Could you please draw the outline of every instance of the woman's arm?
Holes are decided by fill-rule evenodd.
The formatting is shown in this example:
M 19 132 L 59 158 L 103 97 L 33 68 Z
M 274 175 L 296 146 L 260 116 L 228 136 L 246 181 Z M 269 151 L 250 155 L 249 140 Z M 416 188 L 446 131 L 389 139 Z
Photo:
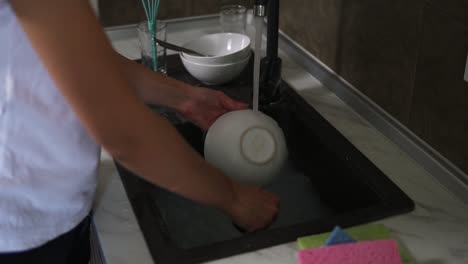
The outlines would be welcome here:
M 151 70 L 116 53 L 125 76 L 130 84 L 137 92 L 141 99 L 148 103 L 165 106 L 173 109 L 180 113 L 206 131 L 214 121 L 221 115 L 229 111 L 245 109 L 248 105 L 231 99 L 221 92 L 199 87 L 194 87 L 183 82 L 174 79 L 162 74 L 156 73 Z
M 21 0 L 9 0 L 32 45 L 58 87 L 89 133 L 120 162 L 131 170 L 160 186 L 196 201 L 222 209 L 241 222 L 247 218 L 241 207 L 243 197 L 240 193 L 244 187 L 234 183 L 208 164 L 188 146 L 169 123 L 149 110 L 130 87 L 119 61 L 86 0 L 43 0 L 39 1 Z M 257 209 L 263 216 L 257 215 L 255 221 L 244 223 L 251 227 L 258 228 L 268 224 L 277 209 L 277 198 L 260 190 L 250 195 L 252 201 L 263 199 L 264 205 L 257 204 Z
M 132 88 L 136 89 L 137 92 L 141 99 L 148 103 L 169 107 L 178 111 L 183 111 L 184 103 L 189 100 L 190 94 L 191 86 L 185 83 L 169 77 L 163 74 L 157 73 L 139 63 L 132 61 L 117 53 L 116 53 L 122 69 L 127 80 Z

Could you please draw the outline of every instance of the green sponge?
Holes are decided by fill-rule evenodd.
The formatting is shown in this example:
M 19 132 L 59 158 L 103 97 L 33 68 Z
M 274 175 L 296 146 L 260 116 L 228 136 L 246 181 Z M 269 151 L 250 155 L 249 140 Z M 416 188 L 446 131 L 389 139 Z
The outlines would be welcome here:
M 384 225 L 380 224 L 371 224 L 367 225 L 361 226 L 345 229 L 346 233 L 348 234 L 356 240 L 360 241 L 392 239 L 391 232 Z M 326 233 L 320 234 L 299 238 L 298 241 L 298 245 L 300 250 L 323 246 L 331 233 L 330 232 Z M 399 244 L 399 249 L 403 264 L 412 264 L 412 261 L 407 251 Z

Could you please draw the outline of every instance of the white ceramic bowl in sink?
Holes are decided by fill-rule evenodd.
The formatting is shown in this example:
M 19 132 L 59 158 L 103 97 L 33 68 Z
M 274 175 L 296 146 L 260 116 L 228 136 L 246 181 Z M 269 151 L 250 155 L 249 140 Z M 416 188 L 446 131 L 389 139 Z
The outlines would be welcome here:
M 180 58 L 181 58 L 183 64 L 186 69 L 192 76 L 205 84 L 210 85 L 219 85 L 227 83 L 233 80 L 239 76 L 248 64 L 250 57 L 250 55 L 239 61 L 223 64 L 212 64 L 214 65 L 197 63 L 185 58 L 185 55 L 181 54 Z
M 236 62 L 245 58 L 250 55 L 251 51 L 250 46 L 250 38 L 246 35 L 234 33 L 217 33 L 213 34 L 205 35 L 197 39 L 191 41 L 183 45 L 183 47 L 196 51 L 202 54 L 211 55 L 207 57 L 199 56 L 186 53 L 182 53 L 185 58 L 196 63 L 207 64 L 224 64 Z
M 287 159 L 288 153 L 286 144 L 283 132 L 274 119 L 260 112 L 255 112 L 249 109 L 226 113 L 217 119 L 207 132 L 204 145 L 204 156 L 207 161 L 224 172 L 224 173 L 237 181 L 262 186 L 266 185 L 272 181 L 281 171 Z

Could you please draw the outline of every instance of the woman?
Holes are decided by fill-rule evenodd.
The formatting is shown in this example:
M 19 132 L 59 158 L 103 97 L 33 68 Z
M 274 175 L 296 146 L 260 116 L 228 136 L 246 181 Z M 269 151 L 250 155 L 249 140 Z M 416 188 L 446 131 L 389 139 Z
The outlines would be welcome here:
M 0 0 L 0 263 L 87 263 L 89 258 L 89 214 L 96 184 L 96 173 L 99 160 L 100 145 L 122 164 L 148 181 L 193 200 L 219 209 L 231 217 L 235 223 L 253 232 L 270 224 L 278 209 L 278 197 L 254 187 L 234 182 L 209 165 L 185 143 L 170 124 L 146 108 L 144 102 L 162 105 L 175 109 L 199 126 L 206 130 L 217 117 L 228 111 L 246 108 L 244 104 L 231 100 L 221 93 L 205 89 L 193 87 L 153 72 L 116 54 L 111 47 L 86 0 L 43 0 L 39 1 L 17 0 Z

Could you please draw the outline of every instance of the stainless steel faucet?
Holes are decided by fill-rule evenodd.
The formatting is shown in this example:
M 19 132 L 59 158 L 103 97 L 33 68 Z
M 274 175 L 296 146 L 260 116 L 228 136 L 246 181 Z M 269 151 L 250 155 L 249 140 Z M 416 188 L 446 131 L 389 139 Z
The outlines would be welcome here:
M 261 104 L 267 104 L 279 99 L 279 95 L 281 83 L 281 67 L 282 63 L 280 58 L 278 56 L 278 43 L 279 21 L 279 0 L 254 0 L 254 15 L 258 17 L 263 17 L 267 16 L 267 56 L 262 59 L 260 85 L 260 100 Z

